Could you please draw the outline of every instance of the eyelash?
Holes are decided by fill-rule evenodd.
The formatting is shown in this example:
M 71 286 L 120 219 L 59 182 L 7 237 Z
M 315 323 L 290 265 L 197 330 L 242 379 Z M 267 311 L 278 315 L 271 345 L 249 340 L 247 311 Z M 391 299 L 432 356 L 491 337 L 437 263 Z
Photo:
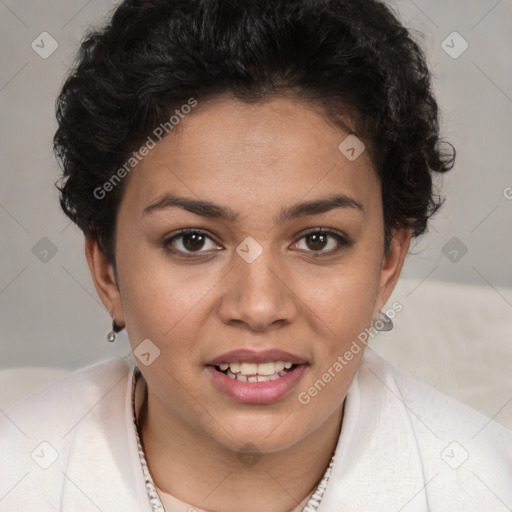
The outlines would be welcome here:
M 353 245 L 353 241 L 344 235 L 331 229 L 319 228 L 312 228 L 304 232 L 300 238 L 295 243 L 310 235 L 317 234 L 323 234 L 332 237 L 337 241 L 339 245 L 336 249 L 325 252 L 323 251 L 308 251 L 315 257 L 321 257 L 331 255 L 337 253 L 342 249 Z M 163 242 L 163 247 L 168 254 L 181 256 L 188 258 L 193 257 L 207 251 L 197 251 L 185 252 L 171 248 L 172 242 L 189 234 L 200 234 L 215 242 L 212 238 L 206 231 L 196 228 L 185 228 L 180 230 L 175 234 L 167 238 Z

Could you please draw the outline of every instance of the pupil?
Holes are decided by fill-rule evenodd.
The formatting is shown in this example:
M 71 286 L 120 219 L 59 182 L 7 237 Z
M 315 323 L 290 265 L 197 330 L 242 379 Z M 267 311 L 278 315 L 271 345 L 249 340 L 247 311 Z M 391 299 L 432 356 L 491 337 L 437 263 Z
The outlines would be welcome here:
M 311 234 L 313 235 L 308 235 L 307 240 L 313 242 L 308 244 L 309 249 L 318 250 L 324 248 L 326 243 L 326 236 L 323 234 Z
M 188 250 L 194 251 L 201 248 L 204 244 L 204 235 L 195 233 L 191 234 L 184 235 L 183 242 L 184 247 Z

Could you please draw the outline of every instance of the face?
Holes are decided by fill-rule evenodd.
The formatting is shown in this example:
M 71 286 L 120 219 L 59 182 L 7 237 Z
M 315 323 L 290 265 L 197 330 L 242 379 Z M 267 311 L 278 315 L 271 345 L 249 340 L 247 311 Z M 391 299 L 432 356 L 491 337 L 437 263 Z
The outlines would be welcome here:
M 340 414 L 344 396 L 358 366 L 363 350 L 306 404 L 298 399 L 345 353 L 388 299 L 399 274 L 409 242 L 410 231 L 397 231 L 388 253 L 384 254 L 384 232 L 380 184 L 366 151 L 352 162 L 337 148 L 348 134 L 328 123 L 321 113 L 299 102 L 281 98 L 250 106 L 228 97 L 202 104 L 180 123 L 180 130 L 163 140 L 135 167 L 126 184 L 117 219 L 116 255 L 119 291 L 113 283 L 111 269 L 101 257 L 95 243 L 88 240 L 87 255 L 100 297 L 118 323 L 126 326 L 132 349 L 137 353 L 141 342 L 150 364 L 138 364 L 148 384 L 150 408 L 167 419 L 235 451 L 250 442 L 263 451 L 278 451 L 306 439 Z

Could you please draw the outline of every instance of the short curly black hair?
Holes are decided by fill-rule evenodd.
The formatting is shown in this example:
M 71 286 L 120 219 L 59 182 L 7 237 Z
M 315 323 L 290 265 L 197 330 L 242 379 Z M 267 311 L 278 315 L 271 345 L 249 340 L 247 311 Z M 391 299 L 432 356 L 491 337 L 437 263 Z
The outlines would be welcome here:
M 126 179 L 106 194 L 96 193 L 125 163 L 156 126 L 168 123 L 170 114 L 193 98 L 200 103 L 227 94 L 247 103 L 257 103 L 280 95 L 301 99 L 321 107 L 327 119 L 345 128 L 347 118 L 355 128 L 351 131 L 364 141 L 381 183 L 386 251 L 389 246 L 392 228 L 410 227 L 414 237 L 425 233 L 430 216 L 438 210 L 443 201 L 434 191 L 434 173 L 443 173 L 452 168 L 455 156 L 454 148 L 440 139 L 438 106 L 432 91 L 430 75 L 423 52 L 389 7 L 379 0 L 125 0 L 115 10 L 106 26 L 89 32 L 81 43 L 76 62 L 57 100 L 58 127 L 54 139 L 54 150 L 64 172 L 56 184 L 60 192 L 60 203 L 64 211 L 86 235 L 95 238 L 106 257 L 115 265 L 116 216 Z

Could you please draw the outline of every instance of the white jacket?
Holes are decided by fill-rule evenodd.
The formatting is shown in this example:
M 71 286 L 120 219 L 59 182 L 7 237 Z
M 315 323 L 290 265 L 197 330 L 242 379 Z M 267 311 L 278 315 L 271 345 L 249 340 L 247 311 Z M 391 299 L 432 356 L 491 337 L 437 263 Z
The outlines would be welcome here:
M 427 386 L 404 375 L 368 349 L 359 370 L 349 388 L 342 427 L 331 476 L 318 512 L 500 512 L 512 509 L 512 432 L 482 415 Z M 112 359 L 75 371 L 27 397 L 0 414 L 0 512 L 98 512 L 151 512 L 137 449 L 131 406 L 131 386 L 135 360 L 131 354 L 123 358 Z

